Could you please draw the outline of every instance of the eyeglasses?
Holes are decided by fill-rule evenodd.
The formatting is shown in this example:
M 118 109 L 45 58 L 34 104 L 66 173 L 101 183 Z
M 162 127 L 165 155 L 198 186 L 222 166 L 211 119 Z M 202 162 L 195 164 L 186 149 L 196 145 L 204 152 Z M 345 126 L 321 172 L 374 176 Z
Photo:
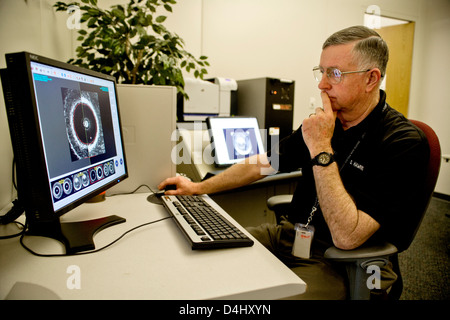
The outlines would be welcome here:
M 364 70 L 358 71 L 353 71 L 343 72 L 336 68 L 331 67 L 326 69 L 326 73 L 330 83 L 334 84 L 338 84 L 342 81 L 343 75 L 347 74 L 358 73 L 367 72 L 371 70 L 371 69 Z M 313 68 L 313 73 L 315 78 L 319 83 L 322 79 L 322 76 L 324 72 L 324 70 L 320 67 L 318 66 Z

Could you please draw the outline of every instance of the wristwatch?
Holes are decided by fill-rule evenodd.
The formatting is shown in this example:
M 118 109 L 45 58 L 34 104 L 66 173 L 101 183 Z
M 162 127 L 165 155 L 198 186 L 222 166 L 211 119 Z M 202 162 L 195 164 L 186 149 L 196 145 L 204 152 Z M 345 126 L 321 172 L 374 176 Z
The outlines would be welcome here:
M 326 152 L 321 152 L 312 159 L 311 162 L 313 166 L 316 165 L 322 166 L 324 167 L 329 165 L 335 161 L 333 154 Z

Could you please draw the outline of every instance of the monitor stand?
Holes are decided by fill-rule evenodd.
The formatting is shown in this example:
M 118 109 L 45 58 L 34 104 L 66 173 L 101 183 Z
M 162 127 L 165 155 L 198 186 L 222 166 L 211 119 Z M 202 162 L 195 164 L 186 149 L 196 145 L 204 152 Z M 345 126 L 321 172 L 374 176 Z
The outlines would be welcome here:
M 105 217 L 91 220 L 75 222 L 62 222 L 56 221 L 42 228 L 30 226 L 28 234 L 30 235 L 43 236 L 55 239 L 63 243 L 66 250 L 66 254 L 74 254 L 85 251 L 94 250 L 95 246 L 93 239 L 94 235 L 106 228 L 126 221 L 126 219 L 115 215 Z

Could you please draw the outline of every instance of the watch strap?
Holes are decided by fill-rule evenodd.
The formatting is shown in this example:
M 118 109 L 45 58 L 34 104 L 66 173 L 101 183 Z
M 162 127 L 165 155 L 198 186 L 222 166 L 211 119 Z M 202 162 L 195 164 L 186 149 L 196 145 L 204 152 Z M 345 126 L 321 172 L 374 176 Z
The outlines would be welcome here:
M 335 161 L 334 156 L 332 153 L 324 152 L 320 152 L 320 153 L 316 155 L 312 160 L 311 158 L 311 162 L 313 166 L 315 165 L 324 166 L 324 167 L 329 165 Z M 326 162 L 321 161 L 324 157 L 324 156 L 329 160 Z

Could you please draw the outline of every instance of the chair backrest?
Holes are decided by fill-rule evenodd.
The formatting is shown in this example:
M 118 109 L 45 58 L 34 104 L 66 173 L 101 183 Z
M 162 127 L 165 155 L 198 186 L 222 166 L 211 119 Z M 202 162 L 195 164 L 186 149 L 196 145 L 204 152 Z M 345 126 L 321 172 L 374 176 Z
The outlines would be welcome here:
M 426 174 L 425 183 L 424 183 L 420 201 L 418 201 L 420 207 L 417 208 L 421 215 L 417 225 L 416 229 L 412 235 L 411 240 L 413 240 L 423 218 L 426 212 L 432 197 L 436 184 L 440 169 L 441 157 L 441 150 L 439 140 L 436 134 L 432 128 L 423 122 L 416 120 L 409 119 L 411 122 L 423 131 L 428 141 L 430 151 L 428 165 L 426 170 Z

